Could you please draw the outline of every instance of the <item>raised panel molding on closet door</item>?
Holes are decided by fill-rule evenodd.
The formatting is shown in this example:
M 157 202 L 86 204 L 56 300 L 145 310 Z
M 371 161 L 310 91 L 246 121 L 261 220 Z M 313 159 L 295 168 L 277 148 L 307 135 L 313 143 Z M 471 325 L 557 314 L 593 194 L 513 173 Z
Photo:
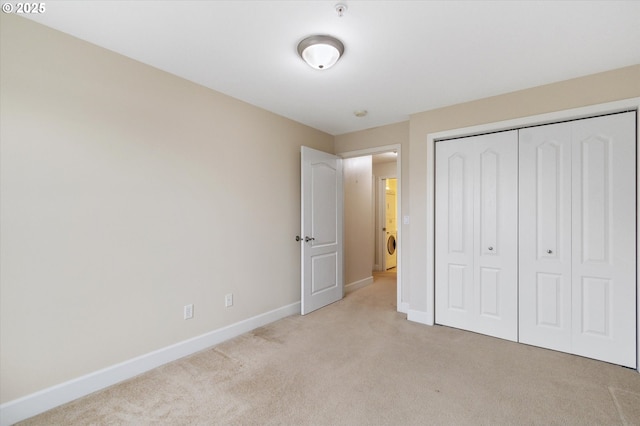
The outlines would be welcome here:
M 519 135 L 519 342 L 569 352 L 571 336 L 571 122 L 538 127 L 521 129 Z
M 573 315 L 572 352 L 578 354 L 630 367 L 636 367 L 636 200 L 636 137 L 635 130 L 636 112 L 630 112 L 572 122 L 572 151 L 572 217 L 573 252 L 572 257 L 572 283 Z
M 475 254 L 474 279 L 475 284 L 474 303 L 476 310 L 475 331 L 513 341 L 518 340 L 518 235 L 518 135 L 517 130 L 478 136 L 474 144 L 477 151 L 478 165 L 474 176 L 475 188 L 474 242 Z
M 466 329 L 472 328 L 473 260 L 473 172 L 474 153 L 462 140 L 451 140 L 436 144 L 436 266 L 436 323 Z
M 436 272 L 436 323 L 516 341 L 517 335 L 517 131 L 511 131 L 440 142 L 436 143 Z

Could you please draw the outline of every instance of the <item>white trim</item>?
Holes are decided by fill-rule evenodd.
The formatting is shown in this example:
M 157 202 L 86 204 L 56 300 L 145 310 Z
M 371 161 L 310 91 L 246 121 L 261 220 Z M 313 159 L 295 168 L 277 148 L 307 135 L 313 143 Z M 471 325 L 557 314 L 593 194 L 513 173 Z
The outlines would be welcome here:
M 401 313 L 400 307 L 406 305 L 402 300 L 402 290 L 403 286 L 402 277 L 402 245 L 404 244 L 402 234 L 403 223 L 401 218 L 403 217 L 402 208 L 402 149 L 401 144 L 395 144 L 377 147 L 335 154 L 343 158 L 351 158 L 369 155 L 373 155 L 393 151 L 397 151 L 396 168 L 396 178 L 398 183 L 397 190 L 397 200 L 398 206 L 397 213 L 399 222 L 397 229 L 397 239 L 400 243 L 397 248 L 397 267 L 396 265 L 397 275 L 396 277 L 397 281 L 397 310 Z
M 291 304 L 204 334 L 97 371 L 6 403 L 0 406 L 0 426 L 7 426 L 34 416 L 51 409 L 74 400 L 136 376 L 168 363 L 218 344 L 247 332 L 291 315 L 300 314 L 300 302 Z
M 636 340 L 637 346 L 636 360 L 638 373 L 640 373 L 640 148 L 640 116 L 640 98 L 635 98 L 636 108 L 636 123 L 637 127 L 636 132 L 636 175 L 637 179 L 636 186 L 636 200 L 637 204 L 636 217 L 636 271 L 637 275 L 636 280 L 636 293 L 637 299 L 636 312 L 637 316 L 636 320 L 637 336 Z
M 402 313 L 407 314 L 410 309 L 410 304 L 407 302 L 403 302 L 399 304 L 397 308 L 397 311 Z
M 374 265 L 374 270 L 382 272 L 384 269 L 385 261 L 383 257 L 384 254 L 381 245 L 382 245 L 380 240 L 382 235 L 381 229 L 385 226 L 382 221 L 382 205 L 381 201 L 382 183 L 383 178 L 378 177 L 375 181 L 373 189 L 374 195 L 375 211 L 374 222 L 376 222 L 374 228 L 374 243 L 377 242 L 375 245 L 375 251 L 374 262 L 377 256 L 379 263 Z M 377 222 L 375 219 L 377 216 Z
M 430 138 L 434 141 L 500 131 L 516 129 L 531 126 L 543 125 L 562 121 L 579 119 L 584 118 L 636 109 L 640 106 L 640 97 L 619 101 L 560 111 L 496 122 L 439 132 L 427 135 L 428 140 Z
M 337 155 L 344 159 L 349 158 L 359 157 L 384 153 L 396 150 L 398 151 L 398 159 L 400 156 L 400 151 L 399 153 L 400 144 L 394 144 L 392 145 L 387 145 L 378 147 L 370 148 L 359 150 L 345 152 L 336 154 Z
M 440 140 L 491 132 L 507 130 L 562 121 L 632 110 L 638 111 L 640 107 L 640 97 L 636 97 L 618 101 L 600 104 L 515 119 L 428 134 L 426 139 L 427 147 L 427 169 L 426 196 L 427 203 L 426 274 L 426 298 L 427 306 L 426 311 L 420 311 L 421 317 L 414 313 L 413 318 L 427 317 L 432 325 L 435 321 L 435 314 L 434 297 L 435 293 L 434 272 L 434 238 L 435 164 L 434 160 L 435 150 L 435 142 Z M 637 268 L 636 292 L 637 296 L 637 356 L 640 356 L 640 292 L 638 288 L 640 281 L 640 268 Z M 637 173 L 637 195 L 638 211 L 640 211 L 640 177 Z M 640 231 L 640 215 L 637 215 L 636 230 Z M 640 243 L 637 237 L 637 257 L 640 253 Z M 638 359 L 637 369 L 640 374 L 640 359 Z M 636 165 L 640 165 L 640 153 L 637 153 L 638 161 Z M 640 134 L 640 126 L 639 124 L 636 139 Z M 429 323 L 416 320 L 416 322 Z
M 373 276 L 371 276 L 366 278 L 350 283 L 345 286 L 345 293 L 348 293 L 356 290 L 371 284 L 373 283 Z

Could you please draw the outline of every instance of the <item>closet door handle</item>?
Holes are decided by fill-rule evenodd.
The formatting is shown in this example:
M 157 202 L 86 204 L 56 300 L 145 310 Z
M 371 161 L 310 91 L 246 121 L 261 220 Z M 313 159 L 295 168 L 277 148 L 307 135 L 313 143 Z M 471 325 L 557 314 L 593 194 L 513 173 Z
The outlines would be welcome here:
M 552 254 L 553 252 L 553 251 L 549 249 L 548 251 L 547 249 L 547 253 L 549 254 Z
M 487 250 L 493 251 L 493 247 L 491 246 L 487 248 L 489 249 Z

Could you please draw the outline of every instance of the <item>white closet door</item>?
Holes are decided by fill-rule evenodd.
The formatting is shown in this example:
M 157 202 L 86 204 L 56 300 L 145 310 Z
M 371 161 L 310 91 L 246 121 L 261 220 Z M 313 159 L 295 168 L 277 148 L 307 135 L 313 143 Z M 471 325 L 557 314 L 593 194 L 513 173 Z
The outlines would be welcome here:
M 519 335 L 522 342 L 636 368 L 636 214 L 635 113 L 625 113 L 520 130 L 519 224 L 520 242 L 519 277 Z
M 573 253 L 572 258 L 573 324 L 572 343 L 573 353 L 635 368 L 636 364 L 636 210 L 635 206 L 636 156 L 635 113 L 631 112 L 573 122 L 572 149 L 573 163 L 572 182 L 573 212 L 572 217 Z
M 474 326 L 473 291 L 474 246 L 473 237 L 474 190 L 473 186 L 474 162 L 476 161 L 475 148 L 472 143 L 465 139 L 439 142 L 435 145 L 436 153 L 436 250 L 435 269 L 436 323 L 471 330 Z
M 511 131 L 436 143 L 436 322 L 442 324 L 515 341 L 518 333 L 517 302 L 517 176 L 518 158 L 517 131 Z
M 571 122 L 538 127 L 521 129 L 519 135 L 519 240 L 519 342 L 567 352 L 571 350 L 571 200 Z

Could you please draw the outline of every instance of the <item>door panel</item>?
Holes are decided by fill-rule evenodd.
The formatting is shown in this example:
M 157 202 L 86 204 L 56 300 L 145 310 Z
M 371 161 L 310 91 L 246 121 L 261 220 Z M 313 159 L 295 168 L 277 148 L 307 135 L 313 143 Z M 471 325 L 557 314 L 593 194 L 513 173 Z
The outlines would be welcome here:
M 480 315 L 496 318 L 500 318 L 501 314 L 500 309 L 500 270 L 493 268 L 481 268 L 480 275 Z
M 481 153 L 480 166 L 480 183 L 481 187 L 480 194 L 480 246 L 483 255 L 492 255 L 497 254 L 500 248 L 498 245 L 498 219 L 499 215 L 498 208 L 498 191 L 499 185 L 498 154 L 491 150 Z
M 568 203 L 567 195 L 563 190 L 562 184 L 565 177 L 562 169 L 563 149 L 557 141 L 551 140 L 543 143 L 537 147 L 536 152 L 537 160 L 536 164 L 537 208 L 537 215 L 538 219 L 536 224 L 537 238 L 537 259 L 558 259 L 558 249 L 562 247 L 561 240 L 560 225 L 562 221 L 561 215 L 565 210 L 560 205 L 563 201 Z
M 536 273 L 536 292 L 535 305 L 536 313 L 535 324 L 540 327 L 551 327 L 557 329 L 562 329 L 564 323 L 566 328 L 566 319 L 569 313 L 565 312 L 566 307 L 563 303 L 563 290 L 566 285 L 561 274 Z
M 510 340 L 517 340 L 517 131 L 440 142 L 436 143 L 436 323 L 456 327 Z
M 473 325 L 472 311 L 473 277 L 473 185 L 472 154 L 465 150 L 465 144 L 460 141 L 448 141 L 436 143 L 436 296 L 436 323 L 470 330 Z
M 449 160 L 449 165 L 448 190 L 449 194 L 448 201 L 448 235 L 448 248 L 450 253 L 465 253 L 465 244 L 470 234 L 468 233 L 471 211 L 469 210 L 471 206 L 470 193 L 470 182 L 465 179 L 465 158 L 459 154 L 455 154 Z M 470 172 L 466 169 L 466 174 L 470 176 Z M 466 247 L 471 247 L 467 243 Z
M 579 325 L 581 334 L 601 337 L 612 338 L 611 321 L 611 297 L 610 290 L 611 280 L 595 278 L 589 278 L 583 277 L 582 281 L 581 290 L 582 297 L 581 306 L 582 317 Z
M 336 186 L 338 170 L 335 164 L 319 161 L 309 163 L 311 171 L 311 211 L 311 234 L 315 239 L 312 243 L 313 247 L 326 244 L 336 244 L 337 240 L 337 205 Z
M 635 112 L 594 118 L 573 122 L 572 144 L 573 164 L 573 219 L 572 223 L 573 245 L 572 268 L 573 330 L 571 343 L 573 353 L 631 367 L 636 367 L 636 185 L 636 157 Z
M 475 189 L 474 194 L 474 250 L 475 254 L 474 282 L 477 289 L 474 293 L 475 331 L 513 341 L 518 340 L 518 236 L 518 131 L 510 131 L 474 137 L 473 144 L 476 150 L 477 164 L 474 174 Z
M 576 162 L 581 173 L 575 177 L 579 180 L 576 188 L 582 192 L 581 197 L 581 250 L 583 263 L 609 263 L 609 257 L 611 233 L 610 210 L 612 203 L 612 195 L 610 184 L 613 176 L 610 161 L 612 153 L 612 139 L 599 135 L 593 135 L 579 143 L 581 155 L 576 155 Z
M 302 229 L 301 280 L 301 311 L 303 315 L 343 298 L 343 249 L 342 234 L 343 230 L 342 217 L 343 213 L 342 160 L 336 156 L 309 148 L 301 147 L 301 225 Z
M 570 352 L 571 325 L 571 123 L 561 123 L 552 125 L 521 129 L 519 133 L 519 293 L 519 342 Z
M 449 297 L 448 302 L 448 308 L 464 312 L 468 311 L 470 304 L 465 296 L 466 292 L 465 289 L 470 285 L 469 280 L 471 273 L 469 266 L 463 265 L 457 265 L 449 264 L 449 272 L 447 286 L 447 292 Z

